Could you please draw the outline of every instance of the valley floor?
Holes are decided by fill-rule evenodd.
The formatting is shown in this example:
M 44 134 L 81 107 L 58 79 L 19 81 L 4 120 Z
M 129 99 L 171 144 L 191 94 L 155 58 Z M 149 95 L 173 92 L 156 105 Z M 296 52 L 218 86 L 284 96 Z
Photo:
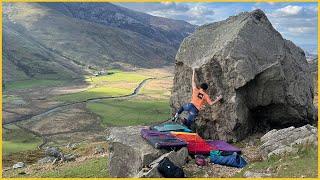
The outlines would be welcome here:
M 166 120 L 170 115 L 169 103 L 170 87 L 172 83 L 172 75 L 169 69 L 153 69 L 149 70 L 141 69 L 135 71 L 125 72 L 114 70 L 109 71 L 107 75 L 103 75 L 95 77 L 86 77 L 84 82 L 75 81 L 56 84 L 49 81 L 40 80 L 24 87 L 25 82 L 19 82 L 7 85 L 3 98 L 3 113 L 4 167 L 13 165 L 11 164 L 6 164 L 6 156 L 21 151 L 30 150 L 35 149 L 44 142 L 48 145 L 60 145 L 72 142 L 93 141 L 104 141 L 104 128 L 108 126 L 145 125 L 156 122 Z M 122 97 L 116 98 L 109 99 L 109 97 Z M 136 89 L 137 93 L 133 93 Z

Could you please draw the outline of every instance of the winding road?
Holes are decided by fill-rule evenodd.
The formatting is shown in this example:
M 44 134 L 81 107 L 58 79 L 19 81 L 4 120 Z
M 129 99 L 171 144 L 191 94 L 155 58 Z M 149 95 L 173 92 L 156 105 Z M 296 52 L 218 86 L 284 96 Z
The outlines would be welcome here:
M 43 116 L 63 108 L 73 105 L 81 103 L 95 102 L 100 100 L 107 99 L 129 98 L 133 97 L 139 94 L 139 93 L 145 84 L 150 80 L 154 79 L 156 78 L 147 78 L 140 82 L 137 87 L 136 87 L 132 93 L 126 95 L 114 96 L 107 96 L 91 98 L 86 99 L 86 100 L 69 103 L 59 105 L 46 110 L 43 112 L 36 114 L 27 115 L 17 119 L 10 122 L 3 122 L 3 126 L 5 125 L 14 124 L 20 128 L 37 136 L 41 138 L 42 138 L 43 142 L 38 147 L 38 149 L 42 149 L 43 146 L 48 142 L 48 138 L 46 136 L 34 131 L 33 131 L 18 124 L 17 123 L 21 121 L 30 120 L 34 118 L 40 118 Z
M 13 124 L 18 122 L 28 120 L 46 115 L 50 113 L 60 109 L 60 108 L 69 106 L 81 103 L 84 103 L 93 102 L 105 99 L 110 99 L 125 98 L 129 98 L 138 95 L 141 89 L 145 84 L 146 82 L 156 78 L 147 78 L 140 82 L 139 84 L 134 90 L 131 94 L 124 95 L 118 96 L 105 96 L 101 97 L 89 98 L 85 100 L 68 103 L 62 104 L 48 109 L 40 113 L 36 114 L 31 114 L 21 117 L 9 122 L 4 122 L 1 124 L 6 125 Z

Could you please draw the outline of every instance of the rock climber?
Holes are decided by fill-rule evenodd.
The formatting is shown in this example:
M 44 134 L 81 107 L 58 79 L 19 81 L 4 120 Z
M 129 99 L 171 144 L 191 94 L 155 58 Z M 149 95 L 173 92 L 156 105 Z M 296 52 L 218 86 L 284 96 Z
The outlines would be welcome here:
M 179 109 L 175 115 L 172 119 L 172 121 L 177 121 L 179 116 L 183 111 L 187 111 L 188 113 L 188 117 L 181 120 L 183 124 L 190 128 L 195 118 L 198 114 L 198 113 L 203 107 L 207 102 L 210 106 L 216 103 L 223 98 L 220 94 L 213 102 L 210 98 L 206 92 L 208 88 L 208 84 L 206 83 L 202 83 L 199 88 L 196 86 L 195 79 L 195 68 L 193 68 L 192 83 L 192 93 L 191 102 L 183 105 Z

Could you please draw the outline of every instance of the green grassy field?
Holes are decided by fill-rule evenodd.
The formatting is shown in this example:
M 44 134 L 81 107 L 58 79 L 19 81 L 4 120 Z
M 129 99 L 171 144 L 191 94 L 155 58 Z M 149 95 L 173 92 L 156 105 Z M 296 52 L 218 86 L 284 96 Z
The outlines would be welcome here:
M 31 177 L 42 178 L 105 178 L 109 177 L 109 175 L 107 167 L 107 158 L 105 157 L 97 157 L 99 158 L 95 158 L 80 162 L 76 162 L 68 164 L 64 164 L 64 166 L 59 166 L 53 169 L 47 170 L 42 169 L 40 172 L 36 169 L 32 169 L 32 174 L 21 174 L 21 172 L 25 172 L 25 169 L 17 169 L 4 172 L 4 176 L 6 177 L 17 178 L 27 178 Z
M 86 82 L 90 84 L 92 87 L 85 91 L 84 91 L 77 93 L 69 94 L 60 96 L 56 98 L 57 100 L 69 102 L 80 101 L 88 99 L 97 97 L 116 96 L 124 95 L 132 93 L 134 89 L 138 86 L 139 83 L 149 77 L 133 72 L 125 72 L 114 70 L 108 72 L 112 74 L 93 77 L 88 77 L 86 78 Z
M 107 126 L 123 126 L 144 125 L 148 125 L 156 122 L 160 122 L 166 120 L 170 117 L 170 107 L 169 102 L 171 82 L 167 77 L 163 79 L 157 79 L 148 81 L 137 96 L 133 98 L 115 99 L 111 99 L 97 102 L 93 102 L 87 103 L 87 108 L 101 117 L 102 121 L 102 125 Z
M 169 118 L 170 112 L 169 104 L 168 100 L 145 100 L 134 98 L 135 99 L 112 100 L 107 100 L 96 103 L 88 103 L 87 108 L 91 111 L 99 115 L 102 119 L 102 124 L 106 126 L 122 126 L 143 125 L 147 125 L 152 123 L 157 122 L 163 121 Z
M 3 131 L 3 155 L 9 155 L 9 154 L 23 151 L 36 149 L 38 145 L 42 144 L 42 139 L 30 133 L 25 131 L 14 125 L 7 125 L 5 130 L 4 128 Z
M 21 142 L 11 141 L 4 141 L 2 142 L 3 150 L 3 155 L 7 155 L 9 154 L 23 151 L 32 150 L 36 149 L 41 142 Z
M 62 170 L 61 169 L 41 174 L 40 173 L 40 177 L 56 178 L 60 177 L 61 178 L 97 178 L 101 177 L 105 178 L 109 176 L 108 174 L 107 165 L 107 160 L 106 156 L 101 158 L 97 158 L 89 160 L 84 163 L 80 163 L 71 167 L 67 167 Z
M 257 162 L 250 164 L 234 177 L 243 177 L 244 172 L 249 171 L 257 172 L 265 170 L 269 168 L 274 172 L 272 177 L 298 177 L 296 178 L 303 177 L 313 177 L 313 178 L 317 177 L 317 169 L 318 171 L 317 162 L 317 147 L 308 146 L 303 148 L 301 147 L 298 153 L 289 155 L 281 156 L 275 156 L 271 157 L 267 160 L 261 162 Z

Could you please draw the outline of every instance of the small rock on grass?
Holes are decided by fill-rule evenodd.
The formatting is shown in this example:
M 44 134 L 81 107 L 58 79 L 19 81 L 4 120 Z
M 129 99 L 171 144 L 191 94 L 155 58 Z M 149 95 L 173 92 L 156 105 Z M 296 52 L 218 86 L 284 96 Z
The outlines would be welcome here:
M 13 165 L 13 169 L 16 169 L 25 167 L 25 163 L 21 162 L 19 162 Z
M 62 153 L 59 149 L 58 151 L 58 148 L 54 147 L 48 147 L 47 149 L 46 147 L 45 154 L 48 156 L 50 156 L 58 158 L 63 158 L 63 154 Z
M 43 158 L 39 160 L 38 159 L 38 164 L 43 164 L 50 163 L 54 162 L 56 158 L 51 156 L 48 156 Z
M 74 161 L 78 156 L 79 155 L 72 154 L 68 154 L 64 156 L 64 160 L 67 161 Z
M 68 149 L 72 149 L 73 150 L 77 149 L 78 145 L 77 143 L 68 143 L 68 145 L 66 146 Z
M 269 173 L 260 173 L 256 172 L 246 171 L 243 176 L 243 177 L 248 178 L 259 178 L 266 177 L 270 177 L 273 175 Z
M 102 147 L 99 146 L 95 148 L 95 150 L 94 154 L 101 154 L 105 153 L 105 149 Z

